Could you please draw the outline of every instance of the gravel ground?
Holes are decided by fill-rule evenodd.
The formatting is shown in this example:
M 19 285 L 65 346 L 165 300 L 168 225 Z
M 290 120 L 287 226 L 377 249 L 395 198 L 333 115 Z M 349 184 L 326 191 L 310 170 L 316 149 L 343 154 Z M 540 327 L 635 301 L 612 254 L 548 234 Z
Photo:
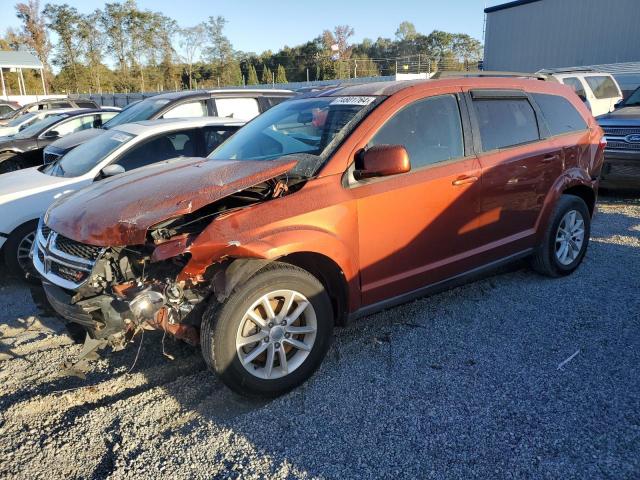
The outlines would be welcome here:
M 248 401 L 232 394 L 207 372 L 198 352 L 178 343 L 167 342 L 166 348 L 176 360 L 162 356 L 161 336 L 147 333 L 135 368 L 129 373 L 137 348 L 103 356 L 84 379 L 61 376 L 60 364 L 78 351 L 53 319 L 39 318 L 25 286 L 0 279 L 0 474 L 0 478 L 156 478 L 161 475 L 177 478 L 355 478 L 640 478 L 640 200 L 608 198 L 601 201 L 585 263 L 572 277 L 555 280 L 542 278 L 520 264 L 484 280 L 362 319 L 336 333 L 336 339 L 320 371 L 301 388 L 272 402 Z M 580 352 L 559 369 L 558 365 L 576 352 Z

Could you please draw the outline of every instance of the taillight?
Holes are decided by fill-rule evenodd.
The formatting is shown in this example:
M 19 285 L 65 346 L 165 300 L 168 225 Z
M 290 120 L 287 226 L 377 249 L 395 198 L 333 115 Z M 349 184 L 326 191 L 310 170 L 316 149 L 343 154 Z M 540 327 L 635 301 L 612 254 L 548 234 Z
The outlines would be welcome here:
M 606 148 L 607 144 L 607 140 L 605 136 L 603 136 L 600 140 L 599 144 L 599 148 L 600 150 L 604 150 Z

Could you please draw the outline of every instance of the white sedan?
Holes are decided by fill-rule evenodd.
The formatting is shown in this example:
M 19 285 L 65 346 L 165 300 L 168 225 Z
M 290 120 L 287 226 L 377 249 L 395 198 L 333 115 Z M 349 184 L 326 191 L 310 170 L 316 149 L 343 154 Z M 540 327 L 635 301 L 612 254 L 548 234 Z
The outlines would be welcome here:
M 0 136 L 8 136 L 13 135 L 25 128 L 48 117 L 69 111 L 78 110 L 74 108 L 61 108 L 63 109 L 41 110 L 27 113 L 14 118 L 8 122 L 6 126 L 0 126 Z
M 146 121 L 121 125 L 98 136 L 72 150 L 51 165 L 29 168 L 0 175 L 0 246 L 9 272 L 15 275 L 29 277 L 33 272 L 29 253 L 34 239 L 38 220 L 55 200 L 101 179 L 175 157 L 205 157 L 246 122 L 210 117 Z

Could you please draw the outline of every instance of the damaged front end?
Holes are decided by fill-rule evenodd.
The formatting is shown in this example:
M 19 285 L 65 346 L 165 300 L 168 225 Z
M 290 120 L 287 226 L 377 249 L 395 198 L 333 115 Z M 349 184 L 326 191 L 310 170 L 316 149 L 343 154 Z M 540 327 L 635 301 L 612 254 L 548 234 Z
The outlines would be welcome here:
M 41 276 L 47 300 L 53 309 L 67 321 L 81 325 L 91 338 L 122 346 L 140 329 L 159 329 L 192 345 L 198 345 L 201 319 L 210 297 L 217 292 L 224 296 L 225 282 L 220 280 L 220 272 L 225 272 L 235 260 L 222 252 L 213 264 L 195 274 L 188 267 L 191 259 L 190 247 L 197 237 L 219 216 L 282 196 L 298 189 L 304 183 L 293 177 L 277 177 L 265 180 L 229 194 L 209 204 L 173 213 L 171 217 L 149 226 L 142 224 L 137 225 L 137 229 L 144 228 L 144 243 L 125 246 L 101 246 L 74 240 L 64 235 L 69 219 L 58 220 L 55 207 L 50 210 L 45 221 L 39 223 L 33 253 L 34 266 Z M 103 225 L 99 236 L 104 239 L 108 230 L 123 231 L 119 225 Z M 132 238 L 140 238 L 139 230 L 132 230 Z M 175 204 L 183 204 L 185 199 L 177 199 Z M 96 233 L 94 229 L 87 234 L 89 238 Z M 238 270 L 237 262 L 230 271 Z M 244 271 L 235 274 L 239 279 Z

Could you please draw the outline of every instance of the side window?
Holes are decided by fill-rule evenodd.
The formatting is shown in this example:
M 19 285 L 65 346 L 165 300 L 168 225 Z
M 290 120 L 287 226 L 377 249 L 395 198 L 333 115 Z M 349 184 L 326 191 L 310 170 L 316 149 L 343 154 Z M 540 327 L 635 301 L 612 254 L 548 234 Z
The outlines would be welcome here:
M 97 114 L 94 118 L 93 123 L 93 128 L 99 128 L 105 123 L 119 113 L 120 112 L 106 112 L 104 113 Z
M 621 95 L 614 81 L 608 76 L 585 76 L 584 78 L 587 83 L 593 92 L 595 97 L 599 99 L 613 98 Z
M 271 107 L 272 107 L 279 104 L 286 100 L 288 100 L 288 97 L 265 97 L 270 108 Z
M 205 100 L 196 101 L 180 104 L 175 107 L 164 114 L 163 114 L 162 118 L 180 118 L 199 117 L 203 117 L 208 116 L 208 108 Z
M 475 99 L 473 102 L 479 125 L 482 147 L 484 151 L 488 151 L 522 144 L 538 140 L 539 134 L 536 117 L 533 108 L 527 99 L 506 98 L 504 99 Z
M 212 126 L 210 127 L 204 127 L 203 130 L 205 142 L 205 154 L 207 155 L 210 153 L 221 144 L 235 132 L 237 128 L 221 127 Z
M 195 149 L 197 130 L 191 130 L 166 134 L 150 139 L 135 147 L 120 158 L 115 163 L 122 166 L 127 171 L 128 171 L 165 160 L 182 156 L 193 156 L 197 153 Z
M 534 101 L 537 103 L 548 125 L 552 135 L 557 135 L 569 132 L 584 130 L 587 128 L 587 124 L 582 117 L 569 101 L 563 97 L 557 95 L 541 94 L 533 94 Z
M 249 120 L 260 114 L 258 102 L 255 98 L 216 98 L 215 103 L 218 117 L 228 117 L 236 119 Z
M 72 133 L 85 129 L 92 128 L 93 120 L 93 115 L 89 115 L 87 116 L 75 117 L 65 122 L 63 122 L 53 127 L 51 130 L 54 130 L 58 132 L 59 136 L 63 136 Z
M 564 84 L 572 88 L 578 97 L 580 97 L 584 102 L 586 99 L 586 93 L 583 85 L 581 81 L 576 77 L 568 77 L 561 80 Z
M 47 108 L 52 109 L 65 108 L 69 108 L 73 106 L 68 102 L 54 102 L 56 103 L 51 103 Z
M 8 106 L 6 105 L 0 105 L 0 114 L 4 114 L 8 113 L 13 110 Z
M 457 100 L 454 95 L 444 95 L 416 101 L 398 112 L 388 120 L 369 142 L 368 146 L 388 144 L 403 145 L 409 154 L 412 169 L 464 156 L 462 124 Z
M 88 101 L 77 100 L 76 103 L 76 105 L 80 108 L 98 108 L 96 104 L 94 102 Z

